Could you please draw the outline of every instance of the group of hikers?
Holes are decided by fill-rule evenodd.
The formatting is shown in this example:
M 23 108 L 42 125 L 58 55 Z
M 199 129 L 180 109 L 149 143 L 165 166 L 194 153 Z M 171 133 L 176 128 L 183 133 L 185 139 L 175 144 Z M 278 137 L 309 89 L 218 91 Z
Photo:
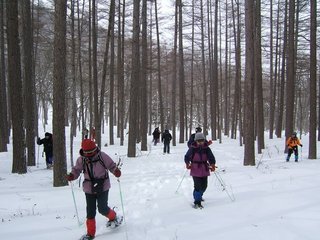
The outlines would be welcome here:
M 122 220 L 113 209 L 108 206 L 108 198 L 110 186 L 109 172 L 113 174 L 116 178 L 120 178 L 121 174 L 120 168 L 107 153 L 103 152 L 96 144 L 94 139 L 88 138 L 88 134 L 84 134 L 79 153 L 80 155 L 77 160 L 75 166 L 73 166 L 71 172 L 67 174 L 66 179 L 70 181 L 76 180 L 82 172 L 84 174 L 83 189 L 86 199 L 86 223 L 87 233 L 80 239 L 87 240 L 94 239 L 96 231 L 96 223 L 95 218 L 96 214 L 96 210 L 108 220 L 107 226 L 113 224 L 117 226 L 121 224 Z M 207 141 L 201 127 L 197 127 L 195 132 L 190 137 L 187 143 L 187 151 L 184 157 L 185 166 L 187 170 L 190 170 L 190 175 L 193 179 L 194 188 L 193 189 L 193 198 L 194 208 L 203 208 L 202 203 L 204 201 L 203 197 L 208 185 L 208 176 L 216 170 L 216 161 L 210 147 L 212 140 Z M 51 167 L 53 163 L 53 153 L 52 134 L 47 132 L 44 139 L 37 138 L 37 145 L 43 144 L 46 157 L 46 161 L 47 167 Z M 167 128 L 162 134 L 158 127 L 153 131 L 153 141 L 155 146 L 160 140 L 160 135 L 164 146 L 164 153 L 170 153 L 170 143 L 172 136 Z M 297 136 L 296 131 L 287 140 L 288 154 L 285 161 L 290 161 L 290 156 L 294 153 L 296 163 L 298 160 L 298 146 L 302 146 L 301 142 Z

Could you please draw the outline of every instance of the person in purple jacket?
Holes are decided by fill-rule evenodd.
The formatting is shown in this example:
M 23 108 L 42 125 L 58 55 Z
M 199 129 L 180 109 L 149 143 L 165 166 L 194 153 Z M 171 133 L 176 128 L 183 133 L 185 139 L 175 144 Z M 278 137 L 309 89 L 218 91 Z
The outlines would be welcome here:
M 121 172 L 114 161 L 106 153 L 101 151 L 91 139 L 84 139 L 81 144 L 80 155 L 77 160 L 75 165 L 67 176 L 67 180 L 70 181 L 77 179 L 82 172 L 84 173 L 83 190 L 85 192 L 86 200 L 87 221 L 86 219 L 87 234 L 81 239 L 87 240 L 94 239 L 96 230 L 96 222 L 95 220 L 96 210 L 97 205 L 100 214 L 106 217 L 111 221 L 116 221 L 118 220 L 116 212 L 108 206 L 108 195 L 110 187 L 110 181 L 108 171 L 114 174 L 118 179 L 121 175 Z
M 189 149 L 185 155 L 185 159 L 186 168 L 190 170 L 190 174 L 193 178 L 194 184 L 194 189 L 193 193 L 194 201 L 194 208 L 203 208 L 201 201 L 203 201 L 202 197 L 207 187 L 208 180 L 208 176 L 210 176 L 210 170 L 211 172 L 215 171 L 215 167 L 216 161 L 214 156 L 211 150 L 208 145 L 207 141 L 205 141 L 205 137 L 203 133 L 199 132 L 195 134 L 194 141 L 189 148 Z

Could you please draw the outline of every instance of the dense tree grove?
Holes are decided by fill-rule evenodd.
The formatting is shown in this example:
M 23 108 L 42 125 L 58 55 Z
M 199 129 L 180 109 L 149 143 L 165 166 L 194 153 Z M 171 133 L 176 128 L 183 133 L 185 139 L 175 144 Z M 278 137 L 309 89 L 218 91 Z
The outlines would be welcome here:
M 315 159 L 317 155 L 316 141 L 320 139 L 320 101 L 318 96 L 320 90 L 319 63 L 316 59 L 320 44 L 319 29 L 319 7 L 316 1 L 274 0 L 270 1 L 250 0 L 171 0 L 165 1 L 147 0 L 56 0 L 52 1 L 28 0 L 0 1 L 0 151 L 7 151 L 7 145 L 12 138 L 13 148 L 13 165 L 12 172 L 27 173 L 26 165 L 35 166 L 35 139 L 40 134 L 38 124 L 46 128 L 51 110 L 53 110 L 53 134 L 56 154 L 61 161 L 54 166 L 54 186 L 67 184 L 59 173 L 66 171 L 65 127 L 71 127 L 71 144 L 78 131 L 89 130 L 89 137 L 94 136 L 98 145 L 114 145 L 118 137 L 121 145 L 128 145 L 128 157 L 135 157 L 137 149 L 148 150 L 147 136 L 156 127 L 172 130 L 173 144 L 185 142 L 196 126 L 201 126 L 208 137 L 223 144 L 222 135 L 239 139 L 239 144 L 244 146 L 243 165 L 255 165 L 255 154 L 263 152 L 265 136 L 288 137 L 295 131 L 300 134 L 309 133 L 309 159 Z M 108 139 L 100 138 L 107 129 Z M 169 8 L 164 8 L 167 1 Z

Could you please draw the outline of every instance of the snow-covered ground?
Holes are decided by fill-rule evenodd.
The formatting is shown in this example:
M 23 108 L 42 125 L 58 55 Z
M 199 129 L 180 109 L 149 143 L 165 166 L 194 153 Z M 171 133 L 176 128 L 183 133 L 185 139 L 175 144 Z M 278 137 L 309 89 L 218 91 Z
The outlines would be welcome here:
M 295 163 L 292 156 L 290 163 L 286 163 L 283 151 L 284 139 L 269 140 L 266 136 L 266 148 L 262 154 L 256 156 L 256 162 L 259 167 L 243 167 L 243 150 L 238 141 L 224 137 L 222 145 L 215 141 L 211 146 L 218 165 L 217 173 L 227 186 L 225 191 L 214 174 L 209 177 L 209 185 L 204 197 L 204 210 L 192 209 L 192 199 L 193 181 L 185 169 L 184 156 L 187 150 L 186 143 L 171 148 L 171 154 L 162 155 L 163 144 L 153 146 L 149 137 L 149 152 L 137 152 L 139 156 L 135 158 L 126 158 L 127 149 L 118 145 L 101 148 L 117 162 L 120 157 L 123 162 L 120 184 L 115 177 L 111 176 L 112 187 L 109 193 L 109 206 L 117 206 L 117 212 L 125 216 L 125 223 L 119 228 L 112 230 L 105 228 L 106 219 L 97 213 L 97 239 L 129 240 L 194 240 L 198 239 L 239 240 L 320 240 L 320 160 L 307 160 L 308 150 L 308 136 L 302 136 L 303 152 L 299 151 L 300 161 Z M 53 171 L 45 169 L 45 159 L 40 156 L 40 167 L 29 167 L 28 173 L 23 175 L 11 174 L 12 156 L 10 144 L 9 153 L 0 153 L 0 239 L 27 240 L 75 240 L 85 233 L 85 225 L 78 226 L 72 194 L 71 186 L 53 188 Z M 73 188 L 79 215 L 80 222 L 85 222 L 85 198 L 78 180 L 73 182 Z M 80 147 L 80 138 L 75 141 L 75 157 Z M 236 199 L 232 202 L 227 193 Z M 68 170 L 70 170 L 70 159 L 68 159 Z M 185 178 L 181 181 L 186 172 Z

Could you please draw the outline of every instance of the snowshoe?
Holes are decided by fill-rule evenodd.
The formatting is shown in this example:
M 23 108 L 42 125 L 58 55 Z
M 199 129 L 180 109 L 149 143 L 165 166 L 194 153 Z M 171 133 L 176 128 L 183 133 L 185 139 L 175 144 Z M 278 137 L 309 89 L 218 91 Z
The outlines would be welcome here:
M 194 206 L 195 209 L 203 209 L 204 208 L 201 203 L 195 203 Z
M 110 221 L 107 222 L 106 225 L 107 228 L 116 228 L 122 224 L 123 220 L 123 216 L 117 216 L 114 220 Z
M 79 240 L 91 240 L 95 238 L 96 237 L 92 236 L 85 234 L 87 235 L 83 235 Z

